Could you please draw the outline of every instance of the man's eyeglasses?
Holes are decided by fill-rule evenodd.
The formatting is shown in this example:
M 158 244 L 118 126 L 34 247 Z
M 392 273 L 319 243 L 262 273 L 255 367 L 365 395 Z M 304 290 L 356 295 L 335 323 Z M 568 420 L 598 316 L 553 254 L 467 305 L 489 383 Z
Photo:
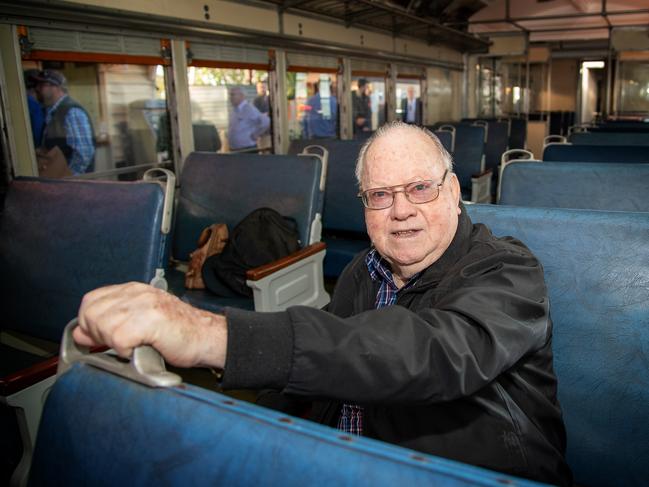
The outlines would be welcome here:
M 394 198 L 396 193 L 403 192 L 409 202 L 416 204 L 421 204 L 431 202 L 438 198 L 440 190 L 449 171 L 445 170 L 440 183 L 436 183 L 431 180 L 425 180 L 413 182 L 405 185 L 399 185 L 388 187 L 374 188 L 359 192 L 357 196 L 361 198 L 363 203 L 366 208 L 376 210 L 389 208 L 394 204 Z M 400 190 L 396 190 L 396 188 L 404 188 Z

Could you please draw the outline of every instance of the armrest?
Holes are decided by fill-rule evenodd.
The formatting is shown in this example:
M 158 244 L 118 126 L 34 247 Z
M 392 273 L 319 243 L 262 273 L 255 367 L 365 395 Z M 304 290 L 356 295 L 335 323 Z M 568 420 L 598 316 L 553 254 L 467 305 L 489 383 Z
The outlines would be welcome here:
M 491 203 L 491 192 L 492 170 L 491 168 L 472 176 L 471 181 L 472 185 L 471 194 L 471 202 L 476 203 Z
M 481 178 L 487 175 L 487 174 L 491 175 L 492 173 L 492 169 L 490 168 L 488 169 L 486 169 L 480 173 L 472 174 L 472 179 L 475 178 Z
M 7 397 L 39 382 L 47 378 L 56 374 L 59 357 L 53 356 L 37 363 L 29 367 L 17 371 L 0 378 L 0 396 Z M 104 346 L 91 348 L 91 353 L 103 352 L 108 348 Z
M 60 356 L 54 356 L 23 369 L 10 374 L 0 379 L 0 402 L 15 410 L 23 448 L 21 458 L 12 475 L 10 485 L 26 485 L 37 434 L 45 400 L 56 379 L 57 368 Z M 108 347 L 94 347 L 91 352 L 105 351 Z
M 261 279 L 299 261 L 317 253 L 325 249 L 327 245 L 323 242 L 316 242 L 285 257 L 256 268 L 250 269 L 246 272 L 246 279 L 252 281 L 256 281 Z
M 247 271 L 247 285 L 253 290 L 254 306 L 255 311 L 282 311 L 290 306 L 301 305 L 321 308 L 329 302 L 329 296 L 324 289 L 323 262 L 326 251 L 326 245 L 322 242 L 318 242 L 278 261 Z

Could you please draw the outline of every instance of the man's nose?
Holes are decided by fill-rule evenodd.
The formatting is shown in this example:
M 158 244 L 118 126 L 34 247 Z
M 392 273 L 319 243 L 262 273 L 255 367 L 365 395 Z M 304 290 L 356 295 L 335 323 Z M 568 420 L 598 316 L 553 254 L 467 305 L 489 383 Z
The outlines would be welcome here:
M 394 199 L 392 207 L 392 212 L 393 216 L 397 219 L 404 219 L 414 214 L 416 211 L 414 204 L 409 201 L 406 196 L 405 190 L 401 190 L 399 191 L 395 191 L 393 195 Z

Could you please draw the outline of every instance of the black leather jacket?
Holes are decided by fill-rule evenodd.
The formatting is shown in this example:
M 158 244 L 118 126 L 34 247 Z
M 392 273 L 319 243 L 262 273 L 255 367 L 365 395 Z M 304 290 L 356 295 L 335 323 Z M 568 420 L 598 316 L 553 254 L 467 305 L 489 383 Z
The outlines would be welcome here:
M 482 224 L 473 225 L 463 209 L 455 238 L 443 256 L 425 271 L 414 286 L 400 293 L 396 305 L 373 310 L 379 283 L 370 279 L 364 260 L 366 252 L 358 255 L 342 273 L 327 311 L 298 306 L 281 313 L 256 313 L 228 310 L 228 348 L 223 387 L 252 388 L 272 388 L 283 393 L 263 395 L 262 404 L 296 413 L 294 399 L 315 398 L 309 416 L 317 422 L 336 426 L 342 401 L 364 405 L 364 435 L 394 444 L 531 479 L 567 485 L 572 479 L 564 457 L 566 437 L 556 393 L 556 378 L 553 371 L 551 343 L 552 331 L 548 299 L 541 264 L 522 243 L 510 237 L 498 239 Z

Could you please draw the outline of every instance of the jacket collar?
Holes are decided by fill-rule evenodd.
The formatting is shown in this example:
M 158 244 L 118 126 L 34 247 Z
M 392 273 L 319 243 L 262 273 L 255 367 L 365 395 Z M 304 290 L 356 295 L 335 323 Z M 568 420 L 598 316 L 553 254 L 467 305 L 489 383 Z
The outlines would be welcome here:
M 462 258 L 469 250 L 471 243 L 470 237 L 472 232 L 473 224 L 469 216 L 463 203 L 460 202 L 461 213 L 458 219 L 458 225 L 455 236 L 447 249 L 441 257 L 424 271 L 419 281 L 420 284 L 429 284 L 440 280 L 456 262 Z

